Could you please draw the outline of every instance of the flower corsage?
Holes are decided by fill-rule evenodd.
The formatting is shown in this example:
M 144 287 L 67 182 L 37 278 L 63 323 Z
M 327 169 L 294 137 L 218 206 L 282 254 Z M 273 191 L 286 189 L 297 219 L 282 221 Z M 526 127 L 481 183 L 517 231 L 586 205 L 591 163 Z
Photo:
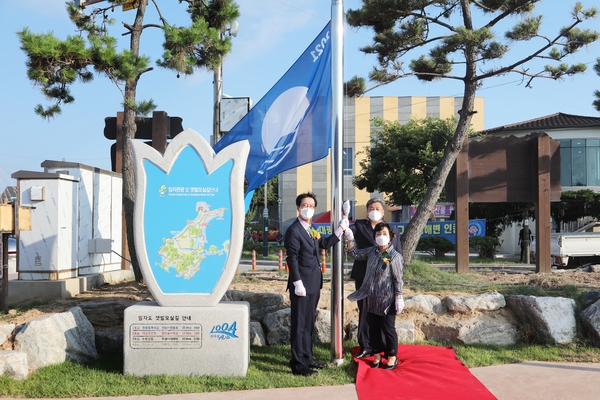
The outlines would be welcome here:
M 320 234 L 314 227 L 310 227 L 309 230 L 309 234 L 310 234 L 312 238 L 317 240 L 320 239 Z
M 391 255 L 389 253 L 385 252 L 383 252 L 380 256 L 384 264 L 389 264 L 391 260 Z

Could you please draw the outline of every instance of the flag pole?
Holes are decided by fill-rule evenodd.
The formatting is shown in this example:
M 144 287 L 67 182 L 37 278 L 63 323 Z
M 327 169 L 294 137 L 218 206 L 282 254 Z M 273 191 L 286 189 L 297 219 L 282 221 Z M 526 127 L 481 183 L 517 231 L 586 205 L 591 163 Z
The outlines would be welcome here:
M 332 0 L 331 47 L 331 58 L 332 116 L 331 121 L 332 125 L 331 134 L 331 186 L 332 192 L 330 222 L 335 229 L 341 217 L 342 187 L 342 158 L 343 150 L 342 135 L 343 113 L 343 0 Z M 344 360 L 343 343 L 343 266 L 342 257 L 343 243 L 339 242 L 332 249 L 331 286 L 331 346 L 332 360 L 337 366 L 342 365 Z

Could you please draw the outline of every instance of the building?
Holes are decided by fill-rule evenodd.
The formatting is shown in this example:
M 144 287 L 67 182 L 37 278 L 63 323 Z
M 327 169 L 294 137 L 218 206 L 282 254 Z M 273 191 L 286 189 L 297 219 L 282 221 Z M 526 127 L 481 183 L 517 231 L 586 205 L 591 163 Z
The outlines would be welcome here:
M 437 117 L 445 119 L 453 116 L 457 117 L 462 104 L 462 97 L 430 97 L 408 96 L 395 97 L 391 96 L 369 97 L 365 96 L 356 98 L 345 98 L 344 111 L 343 144 L 344 148 L 342 194 L 343 199 L 352 200 L 351 216 L 357 219 L 366 217 L 365 203 L 372 197 L 384 197 L 379 193 L 369 193 L 364 190 L 359 190 L 352 185 L 352 178 L 357 174 L 362 155 L 358 153 L 370 145 L 371 120 L 377 116 L 387 120 L 396 120 L 402 123 L 408 122 L 411 117 L 416 118 Z M 330 156 L 282 173 L 279 180 L 279 192 L 282 203 L 280 207 L 281 226 L 284 230 L 296 219 L 297 213 L 294 200 L 298 194 L 308 191 L 314 192 L 319 200 L 316 212 L 317 216 L 328 211 L 331 203 L 330 176 Z M 476 96 L 475 107 L 477 113 L 473 115 L 472 128 L 477 131 L 484 128 L 484 99 Z M 392 220 L 391 211 L 387 210 L 385 220 Z
M 560 113 L 550 115 L 526 121 L 484 130 L 478 133 L 486 135 L 493 135 L 505 137 L 513 135 L 519 137 L 535 132 L 544 132 L 560 143 L 561 173 L 561 191 L 575 191 L 583 189 L 589 189 L 600 193 L 600 117 L 583 116 Z M 507 229 L 500 239 L 504 242 L 501 248 L 501 252 L 517 253 L 517 247 L 519 226 L 514 225 L 512 229 Z M 578 228 L 574 226 L 566 229 L 571 231 Z

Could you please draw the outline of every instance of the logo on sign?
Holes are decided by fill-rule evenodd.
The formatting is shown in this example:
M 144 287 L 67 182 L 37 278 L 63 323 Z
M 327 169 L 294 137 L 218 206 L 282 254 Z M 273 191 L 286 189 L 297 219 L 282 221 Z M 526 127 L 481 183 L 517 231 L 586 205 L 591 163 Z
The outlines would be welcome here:
M 210 337 L 219 340 L 226 340 L 239 338 L 236 334 L 237 326 L 235 321 L 230 325 L 227 322 L 220 325 L 213 326 L 210 332 Z

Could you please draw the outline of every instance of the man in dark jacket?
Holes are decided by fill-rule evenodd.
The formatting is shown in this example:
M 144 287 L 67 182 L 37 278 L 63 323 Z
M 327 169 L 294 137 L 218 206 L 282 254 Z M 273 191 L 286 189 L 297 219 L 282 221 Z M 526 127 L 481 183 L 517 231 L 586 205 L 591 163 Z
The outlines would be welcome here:
M 367 213 L 367 219 L 356 220 L 354 224 L 350 227 L 354 234 L 355 246 L 359 249 L 375 246 L 376 244 L 374 237 L 374 227 L 380 222 L 382 222 L 385 210 L 385 204 L 381 199 L 373 198 L 368 201 L 366 205 Z M 365 321 L 366 313 L 363 313 L 363 299 L 357 302 L 359 310 L 358 341 L 360 349 L 356 357 L 361 358 L 369 355 L 363 348 L 364 340 L 368 333 L 368 327 Z M 350 276 L 355 282 L 355 286 L 357 290 L 361 287 L 365 276 L 367 263 L 366 260 L 355 260 L 353 264 L 352 271 Z M 402 254 L 400 239 L 400 235 L 396 227 L 391 227 L 395 236 L 391 243 L 396 251 Z
M 290 292 L 291 310 L 291 356 L 290 365 L 293 374 L 308 376 L 317 372 L 313 369 L 325 368 L 325 365 L 317 362 L 313 359 L 312 348 L 312 335 L 314 327 L 316 309 L 319 301 L 322 284 L 322 275 L 320 261 L 320 255 L 321 249 L 327 249 L 339 242 L 344 230 L 348 228 L 348 218 L 342 220 L 334 233 L 327 238 L 320 237 L 319 233 L 311 224 L 311 220 L 317 205 L 317 199 L 313 193 L 305 193 L 299 195 L 296 200 L 298 219 L 286 230 L 284 244 L 287 253 L 286 262 L 289 269 L 288 288 Z

